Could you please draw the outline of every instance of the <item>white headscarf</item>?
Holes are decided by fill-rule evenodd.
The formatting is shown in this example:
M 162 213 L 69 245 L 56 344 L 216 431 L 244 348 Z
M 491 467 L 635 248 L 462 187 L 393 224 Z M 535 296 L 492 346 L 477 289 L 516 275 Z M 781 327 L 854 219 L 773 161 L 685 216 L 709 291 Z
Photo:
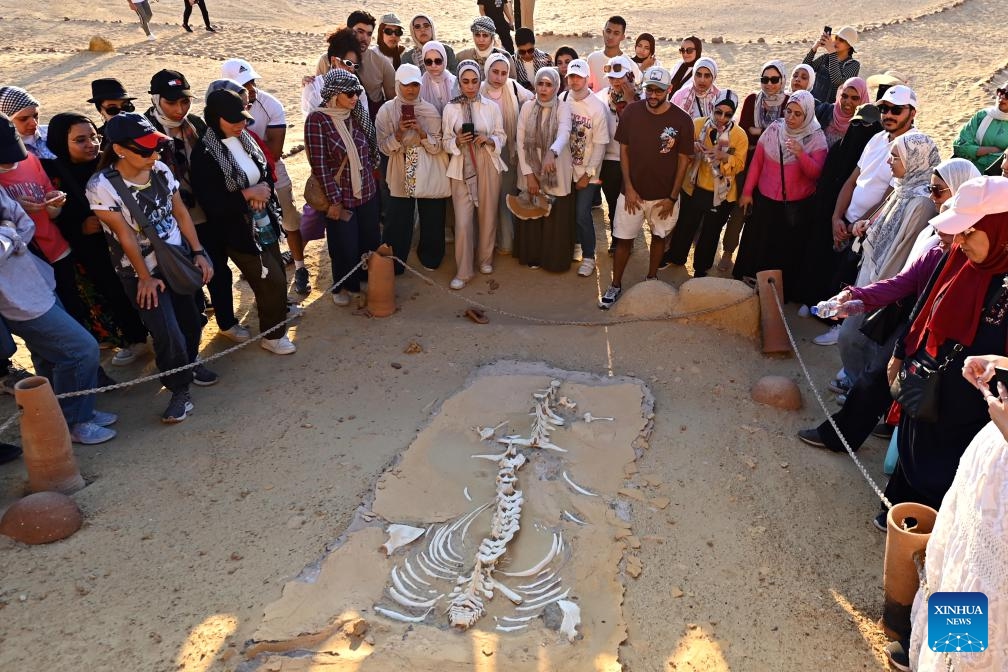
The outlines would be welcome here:
M 510 78 L 504 83 L 500 104 L 505 132 L 506 148 L 512 156 L 516 154 L 517 119 L 521 104 L 515 93 L 517 84 Z M 495 63 L 502 62 L 510 70 L 510 62 L 506 55 L 495 52 L 488 57 L 483 67 L 485 76 L 479 92 L 484 95 L 491 86 L 489 82 L 489 73 L 491 68 Z
M 973 163 L 966 159 L 960 158 L 953 158 L 942 161 L 934 169 L 950 189 L 951 195 L 955 195 L 960 185 L 964 182 L 977 177 L 981 177 L 980 171 Z
M 431 103 L 440 113 L 451 99 L 457 78 L 448 69 L 448 61 L 444 45 L 436 40 L 431 40 L 424 45 L 418 57 L 422 60 L 427 52 L 436 50 L 444 62 L 444 69 L 440 76 L 435 77 L 425 68 L 421 83 L 421 99 Z
M 814 69 L 810 66 L 806 64 L 798 64 L 791 72 L 791 76 L 788 82 L 790 88 L 790 80 L 794 78 L 795 73 L 800 69 L 804 69 L 807 73 L 809 78 L 808 90 L 811 90 L 815 82 L 816 76 Z
M 719 98 L 720 90 L 715 84 L 718 72 L 718 66 L 714 60 L 703 55 L 693 63 L 693 75 L 680 89 L 675 97 L 680 107 L 694 119 L 702 117 L 709 117 L 712 112 L 715 100 Z M 712 84 L 705 94 L 699 96 L 695 88 L 695 77 L 700 68 L 705 68 L 709 70 L 712 76 Z

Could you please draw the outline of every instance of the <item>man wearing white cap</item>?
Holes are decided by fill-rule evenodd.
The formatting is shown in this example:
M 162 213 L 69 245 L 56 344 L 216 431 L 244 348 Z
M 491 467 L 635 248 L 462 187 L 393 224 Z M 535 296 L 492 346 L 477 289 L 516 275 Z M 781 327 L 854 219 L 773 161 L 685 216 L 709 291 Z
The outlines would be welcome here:
M 641 231 L 646 219 L 651 227 L 650 261 L 646 279 L 655 279 L 664 251 L 665 239 L 671 232 L 675 222 L 676 208 L 685 174 L 694 152 L 694 126 L 691 117 L 668 100 L 668 90 L 671 85 L 671 74 L 663 68 L 655 66 L 645 71 L 643 80 L 645 99 L 626 106 L 615 136 L 619 142 L 623 184 L 622 192 L 618 199 L 613 234 L 616 245 L 614 257 L 612 282 L 599 301 L 600 309 L 609 309 L 622 294 L 622 276 L 629 258 L 633 241 Z
M 604 49 L 592 52 L 586 59 L 590 69 L 589 87 L 596 93 L 606 85 L 605 67 L 610 60 L 623 54 L 621 44 L 625 37 L 627 24 L 623 17 L 614 14 L 607 21 L 603 31 Z M 641 73 L 639 68 L 630 60 L 635 78 L 639 80 Z
M 571 110 L 572 125 L 569 145 L 572 159 L 575 201 L 576 240 L 575 261 L 582 261 L 577 274 L 583 278 L 592 275 L 595 269 L 596 235 L 592 213 L 592 204 L 601 187 L 600 168 L 610 138 L 606 108 L 602 101 L 593 94 L 588 86 L 590 71 L 587 62 L 582 59 L 575 59 L 568 64 L 567 77 L 567 89 L 559 98 L 568 102 Z
M 256 82 L 260 77 L 249 62 L 236 58 L 225 62 L 221 68 L 222 78 L 235 80 L 247 90 L 250 107 L 249 111 L 256 120 L 247 127 L 264 141 L 275 161 L 277 180 L 275 187 L 281 206 L 283 217 L 282 223 L 289 248 L 295 264 L 294 291 L 304 297 L 310 292 L 309 275 L 304 263 L 304 246 L 300 231 L 300 215 L 293 202 L 292 185 L 282 157 L 287 127 L 285 111 L 282 103 L 268 92 L 258 89 Z
M 834 101 L 836 97 L 836 89 L 848 79 L 859 75 L 860 63 L 853 58 L 855 44 L 858 42 L 858 33 L 852 26 L 844 26 L 833 35 L 828 26 L 802 62 L 811 66 L 815 71 L 815 82 L 811 91 L 817 101 Z M 819 48 L 823 48 L 826 53 L 816 58 L 815 54 Z
M 604 76 L 609 85 L 595 94 L 607 111 L 607 125 L 610 141 L 606 148 L 600 170 L 601 190 L 608 205 L 608 212 L 611 232 L 616 213 L 616 203 L 622 187 L 622 171 L 620 165 L 620 144 L 615 138 L 620 116 L 628 104 L 641 99 L 635 87 L 635 76 L 631 67 L 632 63 L 628 57 L 621 55 L 608 60 L 608 71 Z M 615 248 L 614 238 L 608 254 L 613 255 Z

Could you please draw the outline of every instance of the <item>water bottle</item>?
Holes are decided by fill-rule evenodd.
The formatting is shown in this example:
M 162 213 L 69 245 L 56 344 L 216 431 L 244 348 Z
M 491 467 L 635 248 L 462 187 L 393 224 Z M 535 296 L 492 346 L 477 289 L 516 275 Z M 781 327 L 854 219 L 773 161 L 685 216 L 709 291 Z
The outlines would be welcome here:
M 252 214 L 254 230 L 260 246 L 266 246 L 274 243 L 278 241 L 266 209 L 254 210 Z
M 835 317 L 842 318 L 858 314 L 864 313 L 866 309 L 863 301 L 855 299 L 840 303 L 837 299 L 833 298 L 819 303 L 809 310 L 815 316 L 826 319 Z

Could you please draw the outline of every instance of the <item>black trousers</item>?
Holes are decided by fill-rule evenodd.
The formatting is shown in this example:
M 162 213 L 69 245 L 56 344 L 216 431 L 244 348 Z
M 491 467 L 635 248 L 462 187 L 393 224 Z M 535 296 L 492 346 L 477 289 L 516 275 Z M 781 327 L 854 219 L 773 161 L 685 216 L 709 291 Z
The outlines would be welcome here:
M 677 266 L 685 264 L 694 239 L 699 231 L 694 258 L 694 277 L 705 277 L 714 262 L 721 233 L 736 203 L 725 201 L 715 208 L 713 206 L 714 193 L 695 186 L 692 196 L 682 192 L 680 210 L 677 224 L 671 234 L 670 246 L 664 258 Z
M 429 269 L 439 268 L 445 253 L 445 229 L 444 224 L 446 203 L 447 199 L 406 198 L 389 196 L 383 229 L 382 240 L 391 246 L 395 255 L 404 261 L 408 259 L 412 243 L 414 224 L 414 203 L 418 215 L 419 223 L 419 238 L 416 254 L 422 265 Z M 395 263 L 395 274 L 400 275 L 405 271 L 404 266 Z
M 210 21 L 205 3 L 205 0 L 195 0 L 195 5 L 199 7 L 204 23 L 207 28 L 211 27 Z M 193 5 L 187 0 L 183 0 L 184 5 L 183 24 L 188 25 L 192 12 Z
M 619 161 L 611 160 L 604 160 L 601 166 L 599 176 L 601 183 L 601 191 L 605 198 L 607 205 L 611 232 L 612 230 L 616 212 L 616 203 L 622 187 L 622 173 Z

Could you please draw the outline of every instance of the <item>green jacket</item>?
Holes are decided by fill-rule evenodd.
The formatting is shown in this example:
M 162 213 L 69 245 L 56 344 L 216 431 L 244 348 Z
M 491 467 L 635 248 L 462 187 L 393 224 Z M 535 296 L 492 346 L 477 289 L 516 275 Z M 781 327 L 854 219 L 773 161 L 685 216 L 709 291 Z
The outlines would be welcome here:
M 993 119 L 986 130 L 981 142 L 977 142 L 977 130 L 988 114 L 988 109 L 981 109 L 962 128 L 957 138 L 953 144 L 953 155 L 970 161 L 983 173 L 1000 158 L 1001 154 L 993 153 L 978 157 L 976 152 L 980 146 L 995 146 L 1004 151 L 1008 146 L 1008 120 L 1001 120 Z

